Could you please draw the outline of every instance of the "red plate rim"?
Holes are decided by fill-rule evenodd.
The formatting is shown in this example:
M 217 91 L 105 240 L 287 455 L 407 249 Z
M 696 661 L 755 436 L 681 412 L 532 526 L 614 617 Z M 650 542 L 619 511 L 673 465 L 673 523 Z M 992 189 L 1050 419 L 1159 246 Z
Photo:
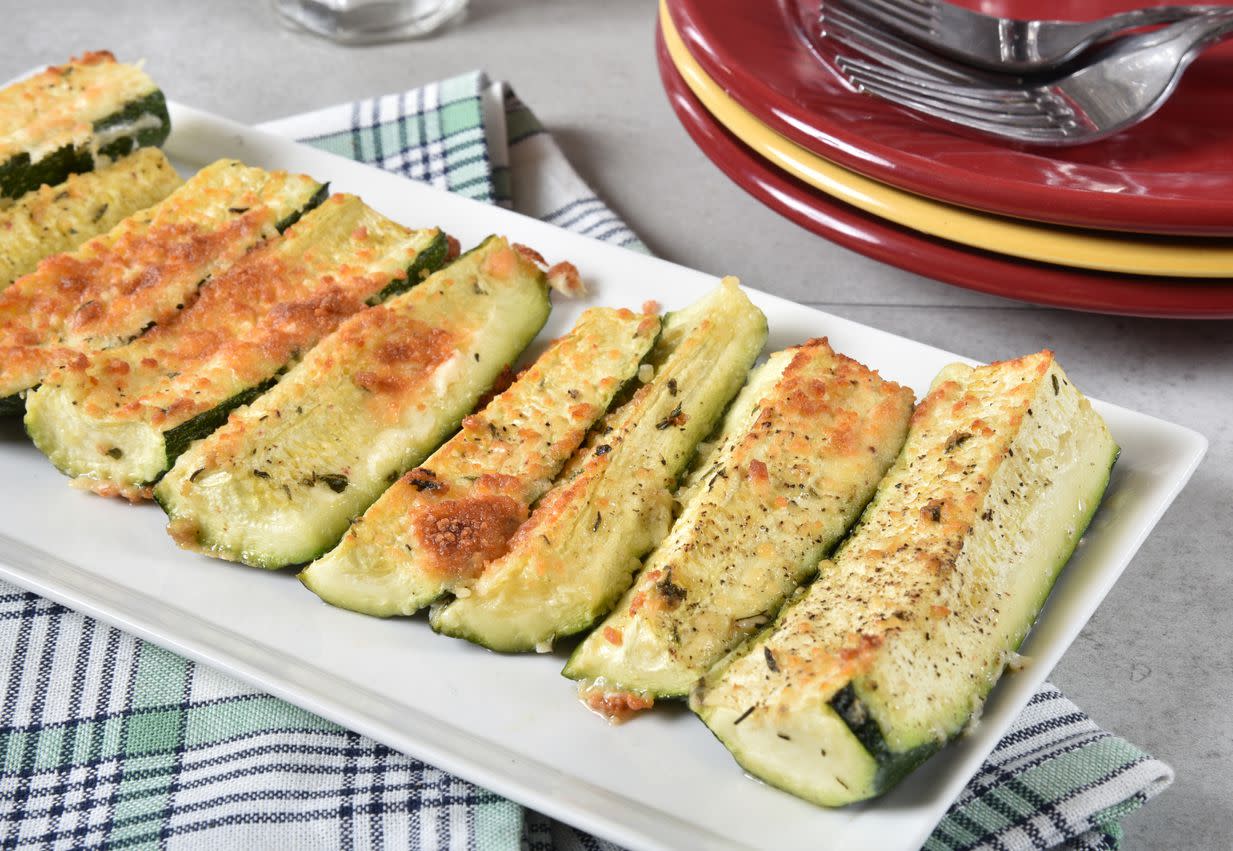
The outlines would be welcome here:
M 1165 196 L 1142 191 L 1145 177 L 1127 176 L 1113 167 L 1099 170 L 1110 180 L 1121 179 L 1128 192 L 1100 191 L 1065 184 L 1065 168 L 1057 171 L 1055 183 L 1011 178 L 997 167 L 997 162 L 1050 163 L 1050 151 L 1009 145 L 952 132 L 944 126 L 908 115 L 898 108 L 850 90 L 807 42 L 795 22 L 801 0 L 777 0 L 740 16 L 734 5 L 748 0 L 664 0 L 669 12 L 692 55 L 733 98 L 771 128 L 809 149 L 859 173 L 924 196 L 1003 215 L 1066 225 L 1144 233 L 1233 236 L 1233 151 L 1226 147 L 1229 168 L 1192 184 L 1191 195 Z M 928 157 L 917 147 L 895 146 L 862 133 L 863 121 L 846 121 L 810 110 L 770 81 L 777 75 L 792 75 L 794 66 L 817 67 L 818 78 L 809 80 L 811 87 L 830 85 L 829 96 L 893 124 L 901 140 L 925 140 L 934 147 L 959 146 L 982 164 L 979 171 Z M 1146 123 L 1088 149 L 1124 143 L 1126 139 L 1147 138 L 1170 117 L 1163 112 Z M 749 61 L 770 56 L 775 60 L 761 67 Z M 1164 110 L 1178 108 L 1173 101 Z
M 656 51 L 661 80 L 673 110 L 694 142 L 733 182 L 767 206 L 806 229 L 864 255 L 908 271 L 968 289 L 1048 306 L 1136 317 L 1233 319 L 1233 286 L 1216 279 L 1188 279 L 1112 276 L 1027 261 L 1017 261 L 994 253 L 971 250 L 894 225 L 835 200 L 770 165 L 719 124 L 689 90 L 668 55 L 657 26 Z

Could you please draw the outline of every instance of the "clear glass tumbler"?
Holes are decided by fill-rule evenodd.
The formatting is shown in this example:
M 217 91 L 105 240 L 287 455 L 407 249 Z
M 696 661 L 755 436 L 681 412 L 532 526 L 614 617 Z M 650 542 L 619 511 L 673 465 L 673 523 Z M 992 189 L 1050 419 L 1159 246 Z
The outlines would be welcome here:
M 465 10 L 468 0 L 272 0 L 274 7 L 283 18 L 303 28 L 336 42 L 346 44 L 366 44 L 420 37 L 430 34 L 458 16 Z

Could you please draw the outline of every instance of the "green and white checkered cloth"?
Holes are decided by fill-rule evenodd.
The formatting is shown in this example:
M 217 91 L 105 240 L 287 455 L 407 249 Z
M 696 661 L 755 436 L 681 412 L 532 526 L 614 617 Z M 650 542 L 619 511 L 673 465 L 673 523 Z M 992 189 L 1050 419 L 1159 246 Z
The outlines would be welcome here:
M 611 849 L 608 845 L 215 672 L 13 586 L 0 585 L 0 848 L 209 847 L 213 849 L 348 848 Z M 544 129 L 506 86 L 476 72 L 395 95 L 350 104 L 266 125 L 310 144 L 475 198 L 507 206 L 587 235 L 645 251 L 635 235 L 579 179 Z M 927 849 L 1115 848 L 1121 836 L 1119 820 L 1172 782 L 1171 768 L 1099 728 L 1052 686 L 1043 687 L 929 839 Z

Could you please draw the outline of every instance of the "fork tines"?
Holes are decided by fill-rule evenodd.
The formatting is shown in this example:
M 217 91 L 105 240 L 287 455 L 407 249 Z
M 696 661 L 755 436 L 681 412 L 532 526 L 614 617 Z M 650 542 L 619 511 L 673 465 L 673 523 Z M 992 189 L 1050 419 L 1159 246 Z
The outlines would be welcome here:
M 845 2 L 827 2 L 822 5 L 820 19 L 821 34 L 837 43 L 870 57 L 882 64 L 910 75 L 922 75 L 931 80 L 939 77 L 957 82 L 978 83 L 992 82 L 994 77 L 974 69 L 961 68 L 951 61 L 928 52 L 880 28 L 850 10 Z
M 1053 94 L 1039 87 L 1023 86 L 1018 78 L 993 75 L 979 70 L 964 68 L 901 39 L 862 17 L 869 11 L 870 0 L 864 0 L 857 15 L 845 2 L 825 2 L 820 17 L 821 33 L 856 56 L 839 53 L 834 59 L 850 84 L 856 89 L 920 113 L 988 133 L 1004 136 L 1010 134 L 1025 142 L 1054 142 L 1071 134 L 1076 128 L 1073 111 Z M 885 6 L 894 0 L 871 0 Z

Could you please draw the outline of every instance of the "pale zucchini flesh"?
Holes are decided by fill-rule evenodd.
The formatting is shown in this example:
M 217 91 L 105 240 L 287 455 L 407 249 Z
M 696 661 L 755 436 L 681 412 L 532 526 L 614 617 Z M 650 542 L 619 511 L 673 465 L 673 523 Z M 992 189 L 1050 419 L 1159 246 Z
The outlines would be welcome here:
M 221 160 L 200 171 L 158 204 L 129 216 L 105 234 L 95 237 L 73 251 L 46 258 L 37 268 L 0 293 L 0 398 L 30 390 L 57 366 L 75 361 L 79 353 L 126 344 L 151 326 L 169 320 L 193 299 L 200 285 L 232 264 L 253 246 L 273 236 L 323 199 L 326 186 L 308 177 L 250 168 L 235 160 Z
M 659 317 L 608 308 L 588 309 L 569 333 L 552 344 L 515 382 L 476 414 L 464 419 L 462 431 L 387 490 L 349 530 L 337 547 L 302 571 L 300 580 L 329 603 L 375 616 L 409 615 L 449 593 L 464 593 L 486 562 L 504 553 L 510 538 L 598 418 L 603 415 L 620 388 L 632 378 L 659 334 Z
M 155 497 L 169 514 L 169 531 L 180 546 L 263 568 L 277 568 L 309 562 L 335 546 L 353 518 L 361 515 L 400 475 L 426 458 L 457 426 L 502 371 L 513 362 L 545 323 L 550 308 L 544 275 L 501 238 L 492 238 L 411 290 L 351 318 L 320 343 L 251 406 L 234 411 L 226 425 L 190 447 L 155 488 Z
M 171 131 L 165 97 L 146 73 L 136 65 L 120 63 L 107 51 L 90 52 L 65 64 L 52 67 L 0 89 L 0 206 L 44 185 L 58 185 L 72 173 L 89 171 L 143 147 L 161 145 Z
M 6 288 L 16 279 L 34 270 L 40 260 L 57 253 L 74 249 L 90 238 L 106 232 L 130 215 L 158 203 L 181 185 L 182 180 L 158 148 L 143 148 L 116 162 L 90 172 L 73 175 L 55 187 L 45 185 L 22 196 L 6 209 L 0 211 L 0 291 Z
M 677 499 L 685 506 L 667 538 L 648 558 L 637 579 L 606 620 L 577 647 L 563 673 L 570 678 L 592 680 L 597 687 L 655 697 L 681 697 L 719 659 L 777 613 L 784 601 L 816 572 L 819 561 L 833 549 L 859 515 L 903 445 L 914 400 L 913 393 L 832 350 L 826 340 L 819 339 L 776 353 L 756 370 L 727 415 L 716 448 Z
M 511 542 L 509 552 L 489 564 L 464 595 L 434 609 L 429 618 L 434 630 L 508 653 L 544 647 L 558 637 L 581 632 L 603 616 L 626 589 L 643 556 L 663 538 L 671 522 L 672 494 L 700 441 L 709 434 L 744 381 L 766 338 L 766 319 L 730 278 L 715 292 L 689 308 L 669 315 L 652 358 L 654 377 L 608 417 L 570 463 L 560 481 L 546 494 Z
M 785 608 L 773 626 L 720 662 L 695 689 L 690 704 L 746 770 L 767 782 L 822 805 L 837 806 L 879 795 L 964 728 L 1000 675 L 1010 654 L 1020 645 L 1101 500 L 1118 450 L 1101 417 L 1071 384 L 1049 351 L 976 369 L 960 365 L 945 370 L 915 414 L 905 447 L 853 534 L 802 597 Z
M 447 238 L 438 230 L 412 231 L 385 218 L 352 195 L 335 195 L 279 237 L 253 249 L 203 287 L 199 297 L 172 318 L 127 345 L 87 354 L 70 368 L 54 371 L 26 398 L 26 429 L 34 442 L 60 470 L 96 492 L 140 498 L 192 440 L 202 438 L 223 423 L 230 409 L 253 400 L 278 374 L 374 296 L 397 281 L 417 281 L 445 260 Z

